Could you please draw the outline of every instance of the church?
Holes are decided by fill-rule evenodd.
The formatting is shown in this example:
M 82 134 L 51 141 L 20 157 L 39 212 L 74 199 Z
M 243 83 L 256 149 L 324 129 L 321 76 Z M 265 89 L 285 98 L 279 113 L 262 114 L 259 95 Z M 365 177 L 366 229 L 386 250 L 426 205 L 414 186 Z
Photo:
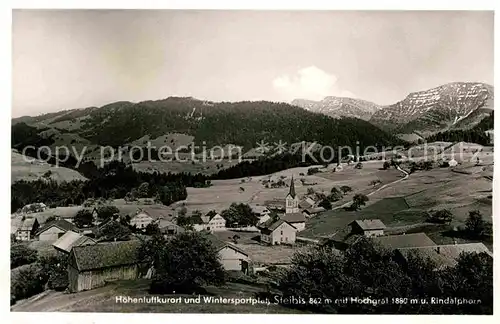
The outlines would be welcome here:
M 300 212 L 299 205 L 299 198 L 297 194 L 296 195 L 294 180 L 293 175 L 292 177 L 289 192 L 285 198 L 285 214 L 280 217 L 282 220 L 286 221 L 294 226 L 299 231 L 305 230 L 305 216 Z

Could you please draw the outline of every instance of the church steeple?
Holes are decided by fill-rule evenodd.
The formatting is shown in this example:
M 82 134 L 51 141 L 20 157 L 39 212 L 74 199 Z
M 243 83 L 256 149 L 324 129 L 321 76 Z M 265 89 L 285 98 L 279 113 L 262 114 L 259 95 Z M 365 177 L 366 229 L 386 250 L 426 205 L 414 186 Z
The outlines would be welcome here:
M 290 187 L 289 194 L 292 198 L 295 198 L 296 195 L 295 190 L 293 175 L 292 175 Z

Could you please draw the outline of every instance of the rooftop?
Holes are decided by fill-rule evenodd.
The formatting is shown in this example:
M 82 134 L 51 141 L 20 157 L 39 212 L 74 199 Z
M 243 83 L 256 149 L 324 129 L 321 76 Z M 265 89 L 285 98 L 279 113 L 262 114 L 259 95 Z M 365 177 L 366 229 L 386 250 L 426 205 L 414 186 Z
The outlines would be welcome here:
M 374 242 L 378 243 L 384 247 L 388 249 L 408 248 L 415 247 L 421 247 L 436 246 L 435 242 L 434 242 L 424 233 L 412 233 L 414 234 L 394 235 L 376 237 L 372 238 Z
M 130 265 L 138 263 L 138 250 L 141 244 L 141 240 L 130 240 L 132 241 L 111 242 L 101 243 L 93 245 L 77 246 L 72 249 L 76 262 L 77 269 L 80 271 L 85 271 L 95 269 L 99 269 L 120 266 Z
M 302 212 L 301 214 L 300 212 L 298 213 L 291 213 L 285 214 L 280 217 L 281 219 L 293 224 L 293 223 L 304 222 L 305 222 L 305 217 Z
M 77 227 L 73 224 L 65 220 L 61 219 L 57 220 L 55 220 L 48 223 L 39 230 L 37 234 L 39 234 L 54 226 L 59 228 L 62 230 L 67 231 L 72 230 L 70 231 L 78 232 L 79 231 Z
M 75 246 L 79 246 L 83 244 L 94 244 L 97 242 L 91 238 L 77 233 L 72 231 L 67 231 L 64 235 L 60 237 L 57 241 L 53 243 L 54 248 L 68 252 L 70 252 L 73 247 Z
M 379 219 L 367 219 L 365 220 L 356 220 L 350 223 L 351 224 L 356 223 L 361 229 L 366 230 L 370 230 L 385 229 L 386 227 L 383 222 Z
M 423 258 L 428 258 L 435 262 L 438 268 L 456 265 L 458 259 L 461 253 L 480 253 L 484 252 L 491 256 L 493 255 L 483 243 L 468 243 L 464 244 L 457 244 L 433 246 L 421 247 L 413 247 L 397 249 L 404 258 L 407 259 L 410 253 L 414 253 Z

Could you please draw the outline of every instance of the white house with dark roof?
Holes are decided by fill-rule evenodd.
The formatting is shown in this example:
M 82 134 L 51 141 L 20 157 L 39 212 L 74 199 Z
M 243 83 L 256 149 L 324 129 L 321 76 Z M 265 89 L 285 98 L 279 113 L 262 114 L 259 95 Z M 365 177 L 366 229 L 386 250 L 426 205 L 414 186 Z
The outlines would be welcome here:
M 170 214 L 168 209 L 160 208 L 154 208 L 150 207 L 148 208 L 141 208 L 136 211 L 135 215 L 131 216 L 130 223 L 133 227 L 134 226 L 139 229 L 143 229 L 147 227 L 151 223 L 157 222 L 161 219 L 167 219 L 172 218 Z
M 215 247 L 220 261 L 225 270 L 236 270 L 240 271 L 244 270 L 244 263 L 250 261 L 249 254 L 235 245 L 221 240 L 212 234 L 207 234 L 207 238 Z
M 360 234 L 369 237 L 380 236 L 384 235 L 384 230 L 386 227 L 384 223 L 379 219 L 368 219 L 364 220 L 356 220 L 348 224 L 351 228 L 351 234 Z
M 218 213 L 217 213 L 209 215 L 201 216 L 193 226 L 194 230 L 199 231 L 201 231 L 206 230 L 211 232 L 216 231 L 222 231 L 226 230 L 226 220 Z
M 275 221 L 271 220 L 259 226 L 260 231 L 261 235 L 260 236 L 261 242 L 271 245 L 282 244 L 294 244 L 296 239 L 297 228 L 289 222 L 282 219 Z

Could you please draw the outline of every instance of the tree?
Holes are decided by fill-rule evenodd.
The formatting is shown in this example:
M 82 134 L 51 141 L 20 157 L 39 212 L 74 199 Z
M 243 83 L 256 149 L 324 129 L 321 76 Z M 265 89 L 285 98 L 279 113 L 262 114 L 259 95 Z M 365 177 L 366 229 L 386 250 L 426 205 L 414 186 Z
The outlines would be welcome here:
M 344 194 L 345 194 L 352 191 L 352 188 L 348 186 L 344 185 L 345 186 L 341 186 L 340 189 Z
M 152 258 L 155 271 L 151 285 L 151 293 L 191 293 L 200 291 L 204 285 L 222 285 L 225 281 L 225 272 L 218 258 L 217 250 L 205 235 L 195 232 L 186 232 L 177 235 L 169 241 L 161 245 L 157 245 L 157 251 Z
M 307 195 L 311 195 L 315 194 L 315 192 L 313 188 L 312 187 L 308 187 L 307 190 Z
M 362 194 L 357 194 L 353 197 L 353 201 L 350 207 L 353 210 L 358 210 L 362 207 L 360 206 L 365 206 L 367 201 L 369 201 L 369 199 L 366 195 Z
M 490 224 L 484 220 L 482 215 L 479 210 L 474 210 L 469 212 L 469 215 L 465 223 L 466 227 L 466 231 L 468 235 L 472 238 L 479 238 L 491 235 L 492 228 Z
M 391 163 L 387 161 L 386 160 L 383 164 L 383 169 L 386 170 L 390 168 L 391 167 Z
M 453 214 L 447 209 L 442 209 L 444 210 L 439 210 L 431 214 L 429 218 L 428 219 L 429 222 L 442 224 L 449 223 L 453 220 Z
M 97 213 L 97 217 L 99 221 L 103 222 L 114 217 L 114 216 L 119 214 L 119 210 L 116 206 L 110 205 L 103 205 L 105 206 L 101 206 L 97 207 L 96 211 Z
M 19 244 L 15 244 L 11 247 L 10 258 L 10 263 L 11 269 L 18 267 L 22 265 L 29 264 L 37 261 L 37 252 L 34 250 L 21 243 L 17 243 Z
M 145 234 L 148 235 L 161 235 L 161 232 L 159 227 L 158 224 L 154 223 L 150 223 L 146 226 L 145 230 Z
M 76 226 L 81 228 L 91 226 L 93 223 L 94 219 L 92 213 L 93 212 L 88 209 L 83 209 L 78 211 L 74 218 L 74 223 Z
M 341 200 L 343 197 L 343 192 L 339 189 L 337 187 L 333 187 L 329 196 L 328 195 L 328 200 L 331 202 L 333 202 Z
M 322 207 L 326 209 L 326 210 L 330 210 L 332 209 L 332 205 L 330 201 L 328 199 L 324 199 L 317 205 L 320 207 Z
M 66 289 L 68 285 L 68 275 L 67 271 L 68 265 L 68 257 L 66 254 L 58 253 L 54 255 L 42 256 L 39 261 L 42 269 L 42 272 L 48 276 L 47 286 L 50 289 L 61 291 Z
M 137 193 L 139 198 L 145 198 L 149 197 L 150 193 L 149 183 L 148 182 L 144 182 L 140 184 L 140 185 L 137 189 Z
M 246 204 L 240 203 L 241 204 L 232 203 L 228 209 L 222 211 L 221 215 L 226 221 L 226 227 L 235 227 L 254 226 L 259 222 L 259 217 L 255 214 L 250 206 Z
M 234 244 L 237 244 L 239 239 L 240 239 L 240 236 L 236 234 L 231 237 L 233 238 L 231 238 Z
M 122 241 L 126 241 L 130 239 L 131 231 L 128 227 L 116 222 L 112 222 L 107 224 L 100 228 L 96 235 L 99 241 L 104 242 Z
M 196 223 L 199 217 L 201 217 L 201 212 L 196 210 L 194 211 L 193 212 L 191 217 L 187 216 L 187 209 L 183 205 L 177 214 L 176 220 L 176 224 L 187 229 L 191 229 L 192 228 L 194 223 Z

